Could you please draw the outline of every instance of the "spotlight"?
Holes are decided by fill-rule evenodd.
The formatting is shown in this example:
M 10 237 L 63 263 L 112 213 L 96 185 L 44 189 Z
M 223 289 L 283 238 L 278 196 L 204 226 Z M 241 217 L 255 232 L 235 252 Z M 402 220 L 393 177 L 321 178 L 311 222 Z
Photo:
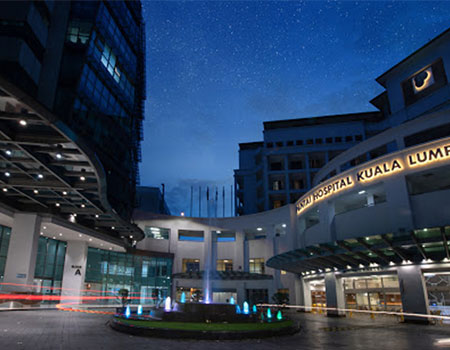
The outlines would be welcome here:
M 10 177 L 11 176 L 10 172 L 6 172 L 3 174 L 7 177 Z
M 34 194 L 39 194 L 39 191 L 36 189 L 33 190 Z
M 7 188 L 3 188 L 3 192 L 7 192 L 9 190 Z
M 63 195 L 67 195 L 67 191 L 63 191 L 62 193 Z
M 257 231 L 262 231 L 263 230 L 260 226 L 259 228 L 258 226 Z
M 92 241 L 92 238 L 89 238 L 89 241 Z
M 41 173 L 40 173 L 36 176 L 40 179 L 43 179 L 44 177 L 45 176 Z
M 56 158 L 60 160 L 61 159 L 63 158 L 61 153 L 56 153 Z
M 285 228 L 286 228 L 287 225 L 286 224 L 282 224 L 282 227 Z
M 85 204 L 81 204 L 81 208 L 85 208 Z
M 19 124 L 23 126 L 26 126 L 27 125 L 27 121 L 23 119 L 19 121 Z
M 133 235 L 130 235 L 129 238 L 132 239 L 133 239 Z
M 86 179 L 84 176 L 80 176 L 80 180 L 83 181 L 87 180 Z
M 12 155 L 12 151 L 11 150 L 7 150 L 5 151 L 6 155 L 11 156 Z
M 111 229 L 114 230 L 115 230 L 115 226 L 112 226 Z
M 99 215 L 97 214 L 96 213 L 95 218 L 99 218 Z
M 60 207 L 60 203 L 56 203 L 55 205 L 56 207 Z

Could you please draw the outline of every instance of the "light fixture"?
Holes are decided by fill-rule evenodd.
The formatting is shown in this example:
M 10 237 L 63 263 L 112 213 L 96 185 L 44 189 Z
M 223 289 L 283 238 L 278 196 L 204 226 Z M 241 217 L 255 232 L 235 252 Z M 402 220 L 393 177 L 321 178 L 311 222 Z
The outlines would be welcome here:
M 63 195 L 67 195 L 67 191 L 63 191 L 62 193 Z
M 99 218 L 99 215 L 97 214 L 94 215 L 96 216 L 94 217 Z
M 26 126 L 27 125 L 27 121 L 23 119 L 19 121 L 19 124 L 23 126 Z
M 56 208 L 57 207 L 60 207 L 60 203 L 55 203 Z
M 89 241 L 92 241 L 92 238 L 89 238 Z
M 43 235 L 45 233 L 41 232 L 40 231 L 40 235 Z
M 40 173 L 36 176 L 40 179 L 43 179 L 44 175 L 41 173 Z
M 33 190 L 34 194 L 39 194 L 39 191 L 36 189 Z
M 109 246 L 109 250 L 112 250 L 111 246 L 110 248 Z
M 101 243 L 100 246 L 103 246 L 103 243 Z
M 85 208 L 85 204 L 81 204 L 81 208 Z
M 115 226 L 112 226 L 111 229 L 114 230 L 115 228 Z
M 7 150 L 5 151 L 6 155 L 11 156 L 12 155 L 12 151 L 11 150 Z
M 77 217 L 77 214 L 75 213 L 72 214 L 73 217 Z
M 7 177 L 10 177 L 11 173 L 10 175 L 10 172 L 6 172 L 3 174 Z
M 286 224 L 282 224 L 282 227 L 285 228 L 286 228 L 287 225 Z
M 80 180 L 83 181 L 87 180 L 86 179 L 84 176 L 80 176 Z
M 7 192 L 9 190 L 7 188 L 3 188 L 3 192 Z
M 130 235 L 129 238 L 132 239 L 133 239 L 133 235 Z
M 259 228 L 258 226 L 257 231 L 262 231 L 263 230 L 260 226 Z
M 56 237 L 54 236 L 51 238 L 56 239 Z
M 218 234 L 221 234 L 221 231 L 220 230 L 215 232 Z M 159 229 L 158 230 L 159 232 Z
M 45 226 L 43 226 L 44 231 L 46 229 L 48 228 Z
M 358 192 L 359 195 L 363 194 L 367 191 L 364 190 L 362 190 Z
M 82 234 L 79 234 L 79 237 L 82 237 Z
M 62 154 L 60 153 L 56 153 L 56 158 L 58 159 L 62 159 Z
M 62 236 L 62 233 L 59 233 L 59 236 Z
M 183 217 L 186 215 L 184 214 L 186 213 L 182 212 L 179 214 Z

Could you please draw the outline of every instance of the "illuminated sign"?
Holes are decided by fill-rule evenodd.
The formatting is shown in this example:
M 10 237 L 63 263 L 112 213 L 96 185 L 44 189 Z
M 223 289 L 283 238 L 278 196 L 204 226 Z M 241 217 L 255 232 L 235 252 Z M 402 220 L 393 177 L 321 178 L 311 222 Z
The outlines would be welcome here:
M 427 165 L 441 161 L 450 160 L 450 144 L 447 144 L 412 152 L 406 153 L 395 158 L 363 168 L 359 170 L 355 170 L 349 174 L 336 179 L 332 179 L 309 192 L 298 201 L 296 205 L 297 216 L 312 205 L 317 203 L 321 200 L 351 187 L 356 183 L 365 184 L 365 183 L 409 169 Z
M 412 83 L 414 93 L 416 94 L 422 91 L 433 84 L 434 82 L 434 78 L 431 66 L 425 70 L 419 73 L 411 79 L 411 85 Z

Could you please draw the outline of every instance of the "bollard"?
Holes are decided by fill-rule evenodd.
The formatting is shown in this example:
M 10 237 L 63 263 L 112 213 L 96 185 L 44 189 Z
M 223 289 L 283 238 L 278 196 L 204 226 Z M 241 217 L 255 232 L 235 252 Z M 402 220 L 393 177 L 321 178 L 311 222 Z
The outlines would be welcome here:
M 353 312 L 351 310 L 349 313 L 349 317 L 351 318 L 353 314 Z
M 371 313 L 370 316 L 371 319 L 375 319 L 375 314 L 373 313 Z

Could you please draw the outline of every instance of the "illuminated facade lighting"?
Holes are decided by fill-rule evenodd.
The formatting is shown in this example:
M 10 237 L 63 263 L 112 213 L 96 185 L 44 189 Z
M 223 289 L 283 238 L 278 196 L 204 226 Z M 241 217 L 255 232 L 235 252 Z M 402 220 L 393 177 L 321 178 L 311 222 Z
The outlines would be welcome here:
M 22 126 L 27 126 L 27 121 L 23 119 L 19 121 L 19 124 Z

